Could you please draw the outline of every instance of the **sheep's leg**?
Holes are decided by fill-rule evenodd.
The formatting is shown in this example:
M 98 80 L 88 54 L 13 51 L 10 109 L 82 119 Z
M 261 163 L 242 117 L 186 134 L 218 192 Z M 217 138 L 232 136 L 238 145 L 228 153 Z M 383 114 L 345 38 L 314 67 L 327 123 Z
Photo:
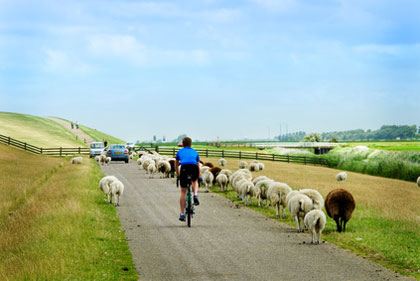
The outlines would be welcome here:
M 295 215 L 295 218 L 294 216 L 296 224 L 298 232 L 298 233 L 301 232 L 299 219 L 297 215 Z
M 282 218 L 283 218 L 287 217 L 285 215 L 285 207 L 286 206 L 282 205 Z
M 258 207 L 261 207 L 261 196 L 258 196 Z
M 340 218 L 335 218 L 337 219 L 334 219 L 336 223 L 338 233 L 339 232 L 343 231 L 342 230 L 341 225 L 339 219 Z
M 111 205 L 112 201 L 112 198 L 110 193 L 108 193 L 107 196 L 107 200 Z
M 344 233 L 346 229 L 346 225 L 347 221 L 343 220 L 342 219 L 343 225 L 343 231 Z
M 279 218 L 280 216 L 280 205 L 278 202 L 276 205 L 276 218 Z
M 312 230 L 312 238 L 311 243 L 314 244 L 316 240 L 315 236 L 315 232 L 313 228 Z

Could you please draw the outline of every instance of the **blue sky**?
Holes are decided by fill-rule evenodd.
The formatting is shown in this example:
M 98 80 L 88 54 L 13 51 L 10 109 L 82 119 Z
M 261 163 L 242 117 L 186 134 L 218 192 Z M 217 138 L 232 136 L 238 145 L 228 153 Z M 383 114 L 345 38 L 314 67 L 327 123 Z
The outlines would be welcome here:
M 201 140 L 274 137 L 287 127 L 289 131 L 323 132 L 361 128 L 376 129 L 385 124 L 419 124 L 420 88 L 420 2 L 416 0 L 389 1 L 385 0 L 245 0 L 115 1 L 106 0 L 96 1 L 0 0 L 0 110 L 44 116 L 57 116 L 76 121 L 127 140 L 150 140 L 154 136 L 172 139 L 184 133 Z

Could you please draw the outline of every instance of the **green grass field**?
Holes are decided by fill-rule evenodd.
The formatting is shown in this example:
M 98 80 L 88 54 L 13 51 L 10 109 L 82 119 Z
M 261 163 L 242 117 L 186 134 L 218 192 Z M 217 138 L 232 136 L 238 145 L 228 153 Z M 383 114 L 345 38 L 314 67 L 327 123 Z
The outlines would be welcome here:
M 388 150 L 397 151 L 420 151 L 420 141 L 373 141 L 371 142 L 348 142 L 347 144 L 351 147 L 358 146 L 363 145 L 361 146 L 366 146 L 372 149 Z
M 107 140 L 108 142 L 108 144 L 123 144 L 127 143 L 125 141 L 114 137 L 91 128 L 81 125 L 80 124 L 80 129 L 95 140 L 98 141 L 102 141 Z
M 312 188 L 318 190 L 325 198 L 328 192 L 336 188 L 344 188 L 352 193 L 356 201 L 356 208 L 352 218 L 347 225 L 347 233 L 337 233 L 335 223 L 331 218 L 327 217 L 327 224 L 322 236 L 323 240 L 329 241 L 397 271 L 403 274 L 412 276 L 420 280 L 420 215 L 420 188 L 413 182 L 384 178 L 349 172 L 347 182 L 336 182 L 335 177 L 337 170 L 328 168 L 264 161 L 265 169 L 260 172 L 253 172 L 253 177 L 264 175 L 278 181 L 287 183 L 294 189 Z M 296 227 L 294 220 L 289 216 L 285 219 L 275 219 L 275 208 L 258 208 L 254 199 L 254 204 L 251 208 L 269 217 L 290 225 Z M 212 188 L 212 191 L 242 204 L 237 198 L 235 192 L 231 191 L 223 194 L 217 186 Z M 227 168 L 233 171 L 238 169 L 239 160 L 227 159 Z M 211 159 L 203 158 L 202 160 L 217 164 L 217 159 Z
M 98 187 L 98 183 L 103 174 L 94 160 L 85 158 L 82 165 L 70 165 L 70 158 L 58 158 L 34 155 L 0 144 L 0 173 L 2 177 L 0 184 L 0 254 L 0 280 L 137 280 L 138 276 L 135 270 L 131 254 L 114 207 L 107 203 L 103 194 Z
M 75 147 L 86 146 L 83 142 L 77 139 L 75 135 L 74 135 L 63 127 L 55 122 L 46 118 L 23 114 L 4 112 L 0 112 L 0 134 L 11 137 L 16 139 L 36 146 L 45 148 L 50 147 Z

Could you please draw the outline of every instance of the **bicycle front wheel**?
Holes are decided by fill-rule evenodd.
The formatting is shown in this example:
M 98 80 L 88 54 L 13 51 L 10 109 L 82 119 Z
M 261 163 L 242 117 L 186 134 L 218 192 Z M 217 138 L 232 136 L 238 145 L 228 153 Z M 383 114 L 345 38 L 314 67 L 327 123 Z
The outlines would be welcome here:
M 187 217 L 187 223 L 188 227 L 191 227 L 191 212 L 188 212 Z

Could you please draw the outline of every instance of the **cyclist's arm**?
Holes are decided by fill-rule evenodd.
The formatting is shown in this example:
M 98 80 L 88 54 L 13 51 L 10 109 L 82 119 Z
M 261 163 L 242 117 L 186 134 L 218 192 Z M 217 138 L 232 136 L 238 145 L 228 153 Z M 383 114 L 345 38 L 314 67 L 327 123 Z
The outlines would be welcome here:
M 175 164 L 175 168 L 178 178 L 180 176 L 179 165 L 180 161 L 178 160 L 176 160 Z

